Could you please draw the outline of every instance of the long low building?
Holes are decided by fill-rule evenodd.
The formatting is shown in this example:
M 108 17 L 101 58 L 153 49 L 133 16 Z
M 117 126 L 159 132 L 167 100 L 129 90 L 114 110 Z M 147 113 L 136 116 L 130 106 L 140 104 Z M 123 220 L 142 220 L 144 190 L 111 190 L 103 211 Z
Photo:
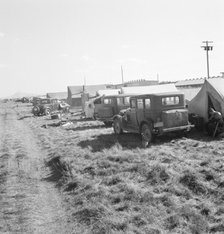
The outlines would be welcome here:
M 47 98 L 58 99 L 62 100 L 67 101 L 67 99 L 68 93 L 66 92 L 54 92 L 50 93 L 47 93 L 46 96 Z

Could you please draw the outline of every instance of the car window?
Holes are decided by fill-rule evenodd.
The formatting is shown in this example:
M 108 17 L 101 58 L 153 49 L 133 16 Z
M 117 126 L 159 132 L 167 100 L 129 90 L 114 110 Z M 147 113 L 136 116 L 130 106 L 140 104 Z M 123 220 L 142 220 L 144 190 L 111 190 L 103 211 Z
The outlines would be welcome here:
M 146 100 L 145 98 L 145 109 L 150 109 L 151 105 L 151 101 L 148 97 Z
M 129 105 L 130 103 L 130 97 L 124 97 L 124 103 L 125 105 Z
M 136 100 L 135 99 L 131 99 L 131 103 L 129 104 L 131 104 L 131 108 L 136 108 Z
M 178 96 L 173 96 L 169 97 L 163 97 L 162 100 L 162 104 L 166 106 L 167 105 L 176 105 L 180 103 L 180 100 Z
M 143 99 L 137 99 L 137 108 L 139 109 L 143 109 L 144 107 L 143 103 Z
M 101 104 L 101 98 L 96 98 L 98 99 L 94 100 L 94 104 Z
M 106 98 L 103 100 L 104 104 L 109 105 L 107 104 L 112 104 L 113 102 L 113 100 L 109 98 Z
M 46 99 L 42 99 L 41 102 L 41 104 L 48 104 L 49 102 L 50 101 Z
M 117 98 L 117 104 L 119 105 L 123 105 L 123 98 Z

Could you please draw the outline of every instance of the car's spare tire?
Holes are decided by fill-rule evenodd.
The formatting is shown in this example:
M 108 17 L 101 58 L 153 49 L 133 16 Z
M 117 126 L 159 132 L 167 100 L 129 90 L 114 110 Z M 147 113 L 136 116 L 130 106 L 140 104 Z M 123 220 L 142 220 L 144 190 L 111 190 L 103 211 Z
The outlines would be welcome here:
M 47 106 L 44 110 L 44 114 L 46 115 L 50 115 L 51 111 L 52 110 L 48 107 Z

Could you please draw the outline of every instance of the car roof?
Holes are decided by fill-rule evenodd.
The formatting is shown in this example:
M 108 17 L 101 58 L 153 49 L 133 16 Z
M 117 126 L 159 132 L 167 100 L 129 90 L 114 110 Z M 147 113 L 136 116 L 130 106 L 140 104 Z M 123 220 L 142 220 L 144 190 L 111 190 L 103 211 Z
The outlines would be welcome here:
M 113 95 L 103 96 L 103 98 L 111 98 L 115 97 L 115 98 L 119 97 L 123 97 L 136 96 L 136 94 L 115 94 L 117 95 Z
M 183 93 L 179 91 L 175 91 L 177 92 L 171 92 L 163 93 L 165 92 L 162 93 L 148 94 L 135 95 L 132 97 L 139 97 L 144 98 L 142 97 L 157 96 L 168 96 L 179 95 L 183 95 Z

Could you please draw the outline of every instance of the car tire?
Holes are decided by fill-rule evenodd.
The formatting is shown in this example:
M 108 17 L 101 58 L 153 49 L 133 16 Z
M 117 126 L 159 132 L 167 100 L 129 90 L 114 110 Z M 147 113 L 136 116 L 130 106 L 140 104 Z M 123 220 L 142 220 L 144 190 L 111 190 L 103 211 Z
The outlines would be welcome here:
M 32 110 L 32 113 L 36 116 L 38 116 L 40 110 L 38 106 L 34 106 Z
M 151 143 L 152 139 L 152 132 L 148 124 L 143 124 L 141 128 L 142 145 L 144 148 L 146 147 Z
M 123 129 L 122 129 L 120 120 L 117 118 L 116 118 L 113 123 L 113 126 L 115 134 L 119 134 L 118 135 L 123 133 Z

